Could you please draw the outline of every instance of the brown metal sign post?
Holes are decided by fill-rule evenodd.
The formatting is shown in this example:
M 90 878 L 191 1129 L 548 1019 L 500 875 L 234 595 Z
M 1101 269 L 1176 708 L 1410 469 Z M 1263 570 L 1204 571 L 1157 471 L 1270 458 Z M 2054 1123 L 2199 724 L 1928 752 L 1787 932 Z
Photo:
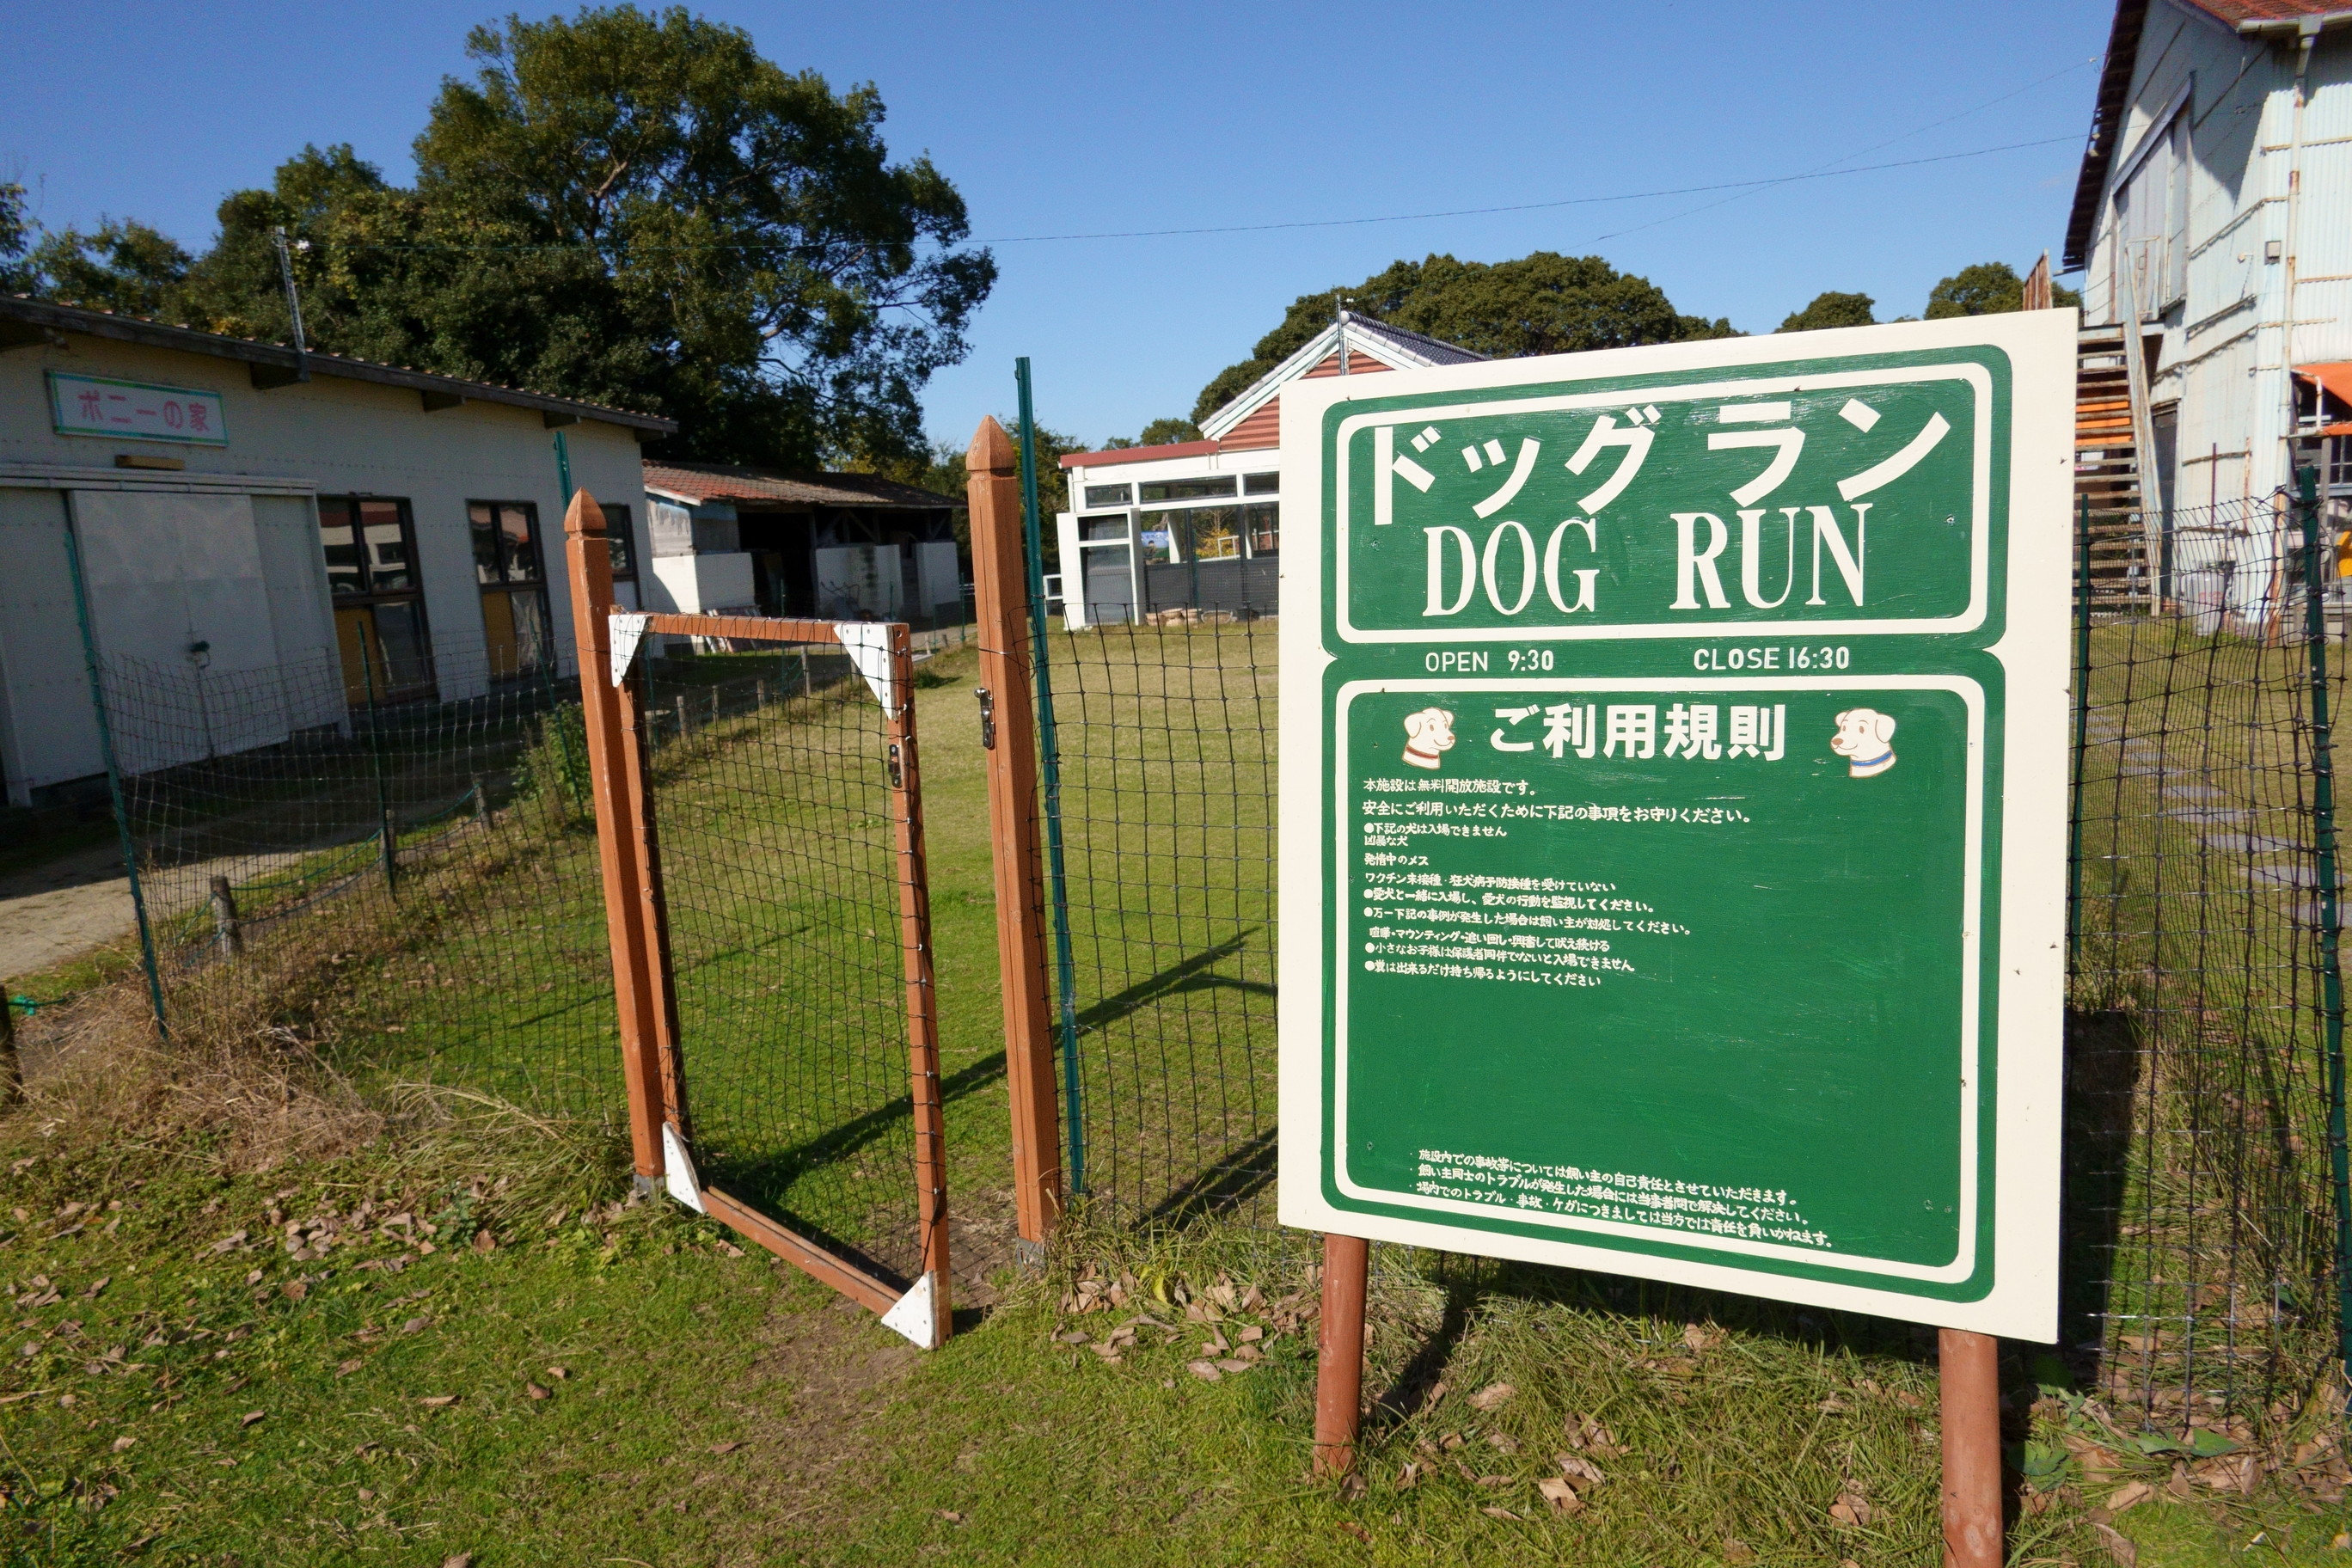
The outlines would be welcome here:
M 1318 1369 L 1313 1468 L 1318 1475 L 1341 1476 L 1351 1470 L 1360 1422 L 1365 1310 L 1368 1279 L 1369 1242 L 1362 1238 L 1328 1233 L 1325 1237 L 1318 1340 Z
M 1028 1260 L 1034 1261 L 1062 1210 L 1063 1190 L 1059 1112 L 1045 980 L 1035 721 L 1032 693 L 1028 580 L 1024 563 L 1022 510 L 1013 446 L 1001 426 L 991 416 L 981 421 L 966 458 L 978 626 L 982 738 L 986 753 L 1001 984 L 1010 1097 L 1018 1237 Z
M 1942 1471 L 1942 1521 L 1947 1568 L 2000 1568 L 2004 1555 L 1999 1421 L 1998 1340 L 1990 1335 L 1947 1328 L 1938 1331 Z

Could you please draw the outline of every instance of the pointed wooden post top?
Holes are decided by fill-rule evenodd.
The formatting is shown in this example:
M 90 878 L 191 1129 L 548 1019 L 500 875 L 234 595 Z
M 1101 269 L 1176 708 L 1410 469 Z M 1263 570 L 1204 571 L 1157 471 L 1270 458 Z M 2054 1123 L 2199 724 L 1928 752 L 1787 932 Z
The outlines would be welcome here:
M 993 416 L 982 416 L 967 454 L 967 473 L 994 476 L 1009 476 L 1017 472 L 1017 455 L 1012 439 Z
M 575 490 L 565 514 L 564 529 L 567 535 L 603 534 L 607 531 L 606 521 L 599 504 L 585 488 Z

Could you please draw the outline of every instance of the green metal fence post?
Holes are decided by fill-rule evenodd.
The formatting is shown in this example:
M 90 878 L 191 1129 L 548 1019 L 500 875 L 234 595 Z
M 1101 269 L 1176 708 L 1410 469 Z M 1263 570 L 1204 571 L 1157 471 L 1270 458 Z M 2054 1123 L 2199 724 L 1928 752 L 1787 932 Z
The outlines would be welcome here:
M 157 959 L 104 691 L 102 667 L 96 645 L 78 537 L 78 521 L 70 490 L 63 492 L 66 510 L 65 540 L 75 605 L 104 767 L 131 899 L 152 1012 L 160 1035 L 170 1037 Z
M 2328 1110 L 2328 1134 L 2336 1226 L 2334 1259 L 2336 1296 L 2339 1363 L 2352 1369 L 2352 1156 L 2347 1156 L 2346 1070 L 2343 1047 L 2344 1005 L 2340 962 L 2340 914 L 2337 887 L 2337 847 L 2334 809 L 2333 765 L 2324 596 L 2326 580 L 2314 468 L 2301 468 L 2296 477 L 2305 563 L 2305 643 L 2311 689 L 2311 721 L 2313 735 L 2313 804 L 2319 919 L 2317 934 Z
M 379 825 L 380 859 L 387 891 L 397 892 L 396 831 L 383 775 L 381 728 L 377 713 L 376 688 L 364 626 L 358 642 L 362 667 L 363 685 L 368 714 L 369 751 Z
M 1047 619 L 1044 584 L 1041 518 L 1038 497 L 1030 361 L 1022 356 L 1015 361 L 1019 419 L 1019 451 L 1032 620 L 1032 651 L 1039 730 L 1043 807 L 1045 821 L 1051 918 L 1056 950 L 1067 1153 L 1067 1188 L 1073 1194 L 1085 1193 L 1085 1146 L 1076 1037 L 1075 961 L 1070 930 L 1063 830 L 1057 731 L 1048 668 Z
M 2069 889 L 2066 910 L 2069 980 L 2073 979 L 2079 964 L 2081 927 L 2083 787 L 2086 756 L 2091 641 L 2089 559 L 2089 507 L 2086 496 L 2079 498 L 2075 575 L 2076 656 L 2073 698 L 2074 724 L 2069 822 Z

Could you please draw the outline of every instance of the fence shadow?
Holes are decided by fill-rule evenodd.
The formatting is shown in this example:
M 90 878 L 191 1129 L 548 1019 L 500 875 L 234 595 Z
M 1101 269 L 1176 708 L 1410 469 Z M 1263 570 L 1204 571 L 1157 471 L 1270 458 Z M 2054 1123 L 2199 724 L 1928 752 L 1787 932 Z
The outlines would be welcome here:
M 2062 1158 L 2060 1318 L 2060 1348 L 2084 1386 L 2097 1386 L 2127 1193 L 2131 1140 L 2146 1048 L 2137 1015 L 2118 1008 L 2084 1011 L 2066 1010 Z

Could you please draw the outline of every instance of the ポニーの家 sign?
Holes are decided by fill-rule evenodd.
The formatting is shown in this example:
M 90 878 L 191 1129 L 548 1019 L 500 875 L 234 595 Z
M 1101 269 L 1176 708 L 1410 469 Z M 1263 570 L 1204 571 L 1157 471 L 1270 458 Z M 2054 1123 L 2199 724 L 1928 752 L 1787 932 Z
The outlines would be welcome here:
M 228 446 L 223 395 L 217 392 L 162 385 L 53 371 L 47 373 L 54 429 L 60 436 L 91 437 L 219 447 Z
M 2074 315 L 2053 311 L 1538 358 L 1297 384 L 1284 395 L 1282 1219 L 1314 1229 L 1652 1277 L 2035 1340 L 2055 1333 Z

